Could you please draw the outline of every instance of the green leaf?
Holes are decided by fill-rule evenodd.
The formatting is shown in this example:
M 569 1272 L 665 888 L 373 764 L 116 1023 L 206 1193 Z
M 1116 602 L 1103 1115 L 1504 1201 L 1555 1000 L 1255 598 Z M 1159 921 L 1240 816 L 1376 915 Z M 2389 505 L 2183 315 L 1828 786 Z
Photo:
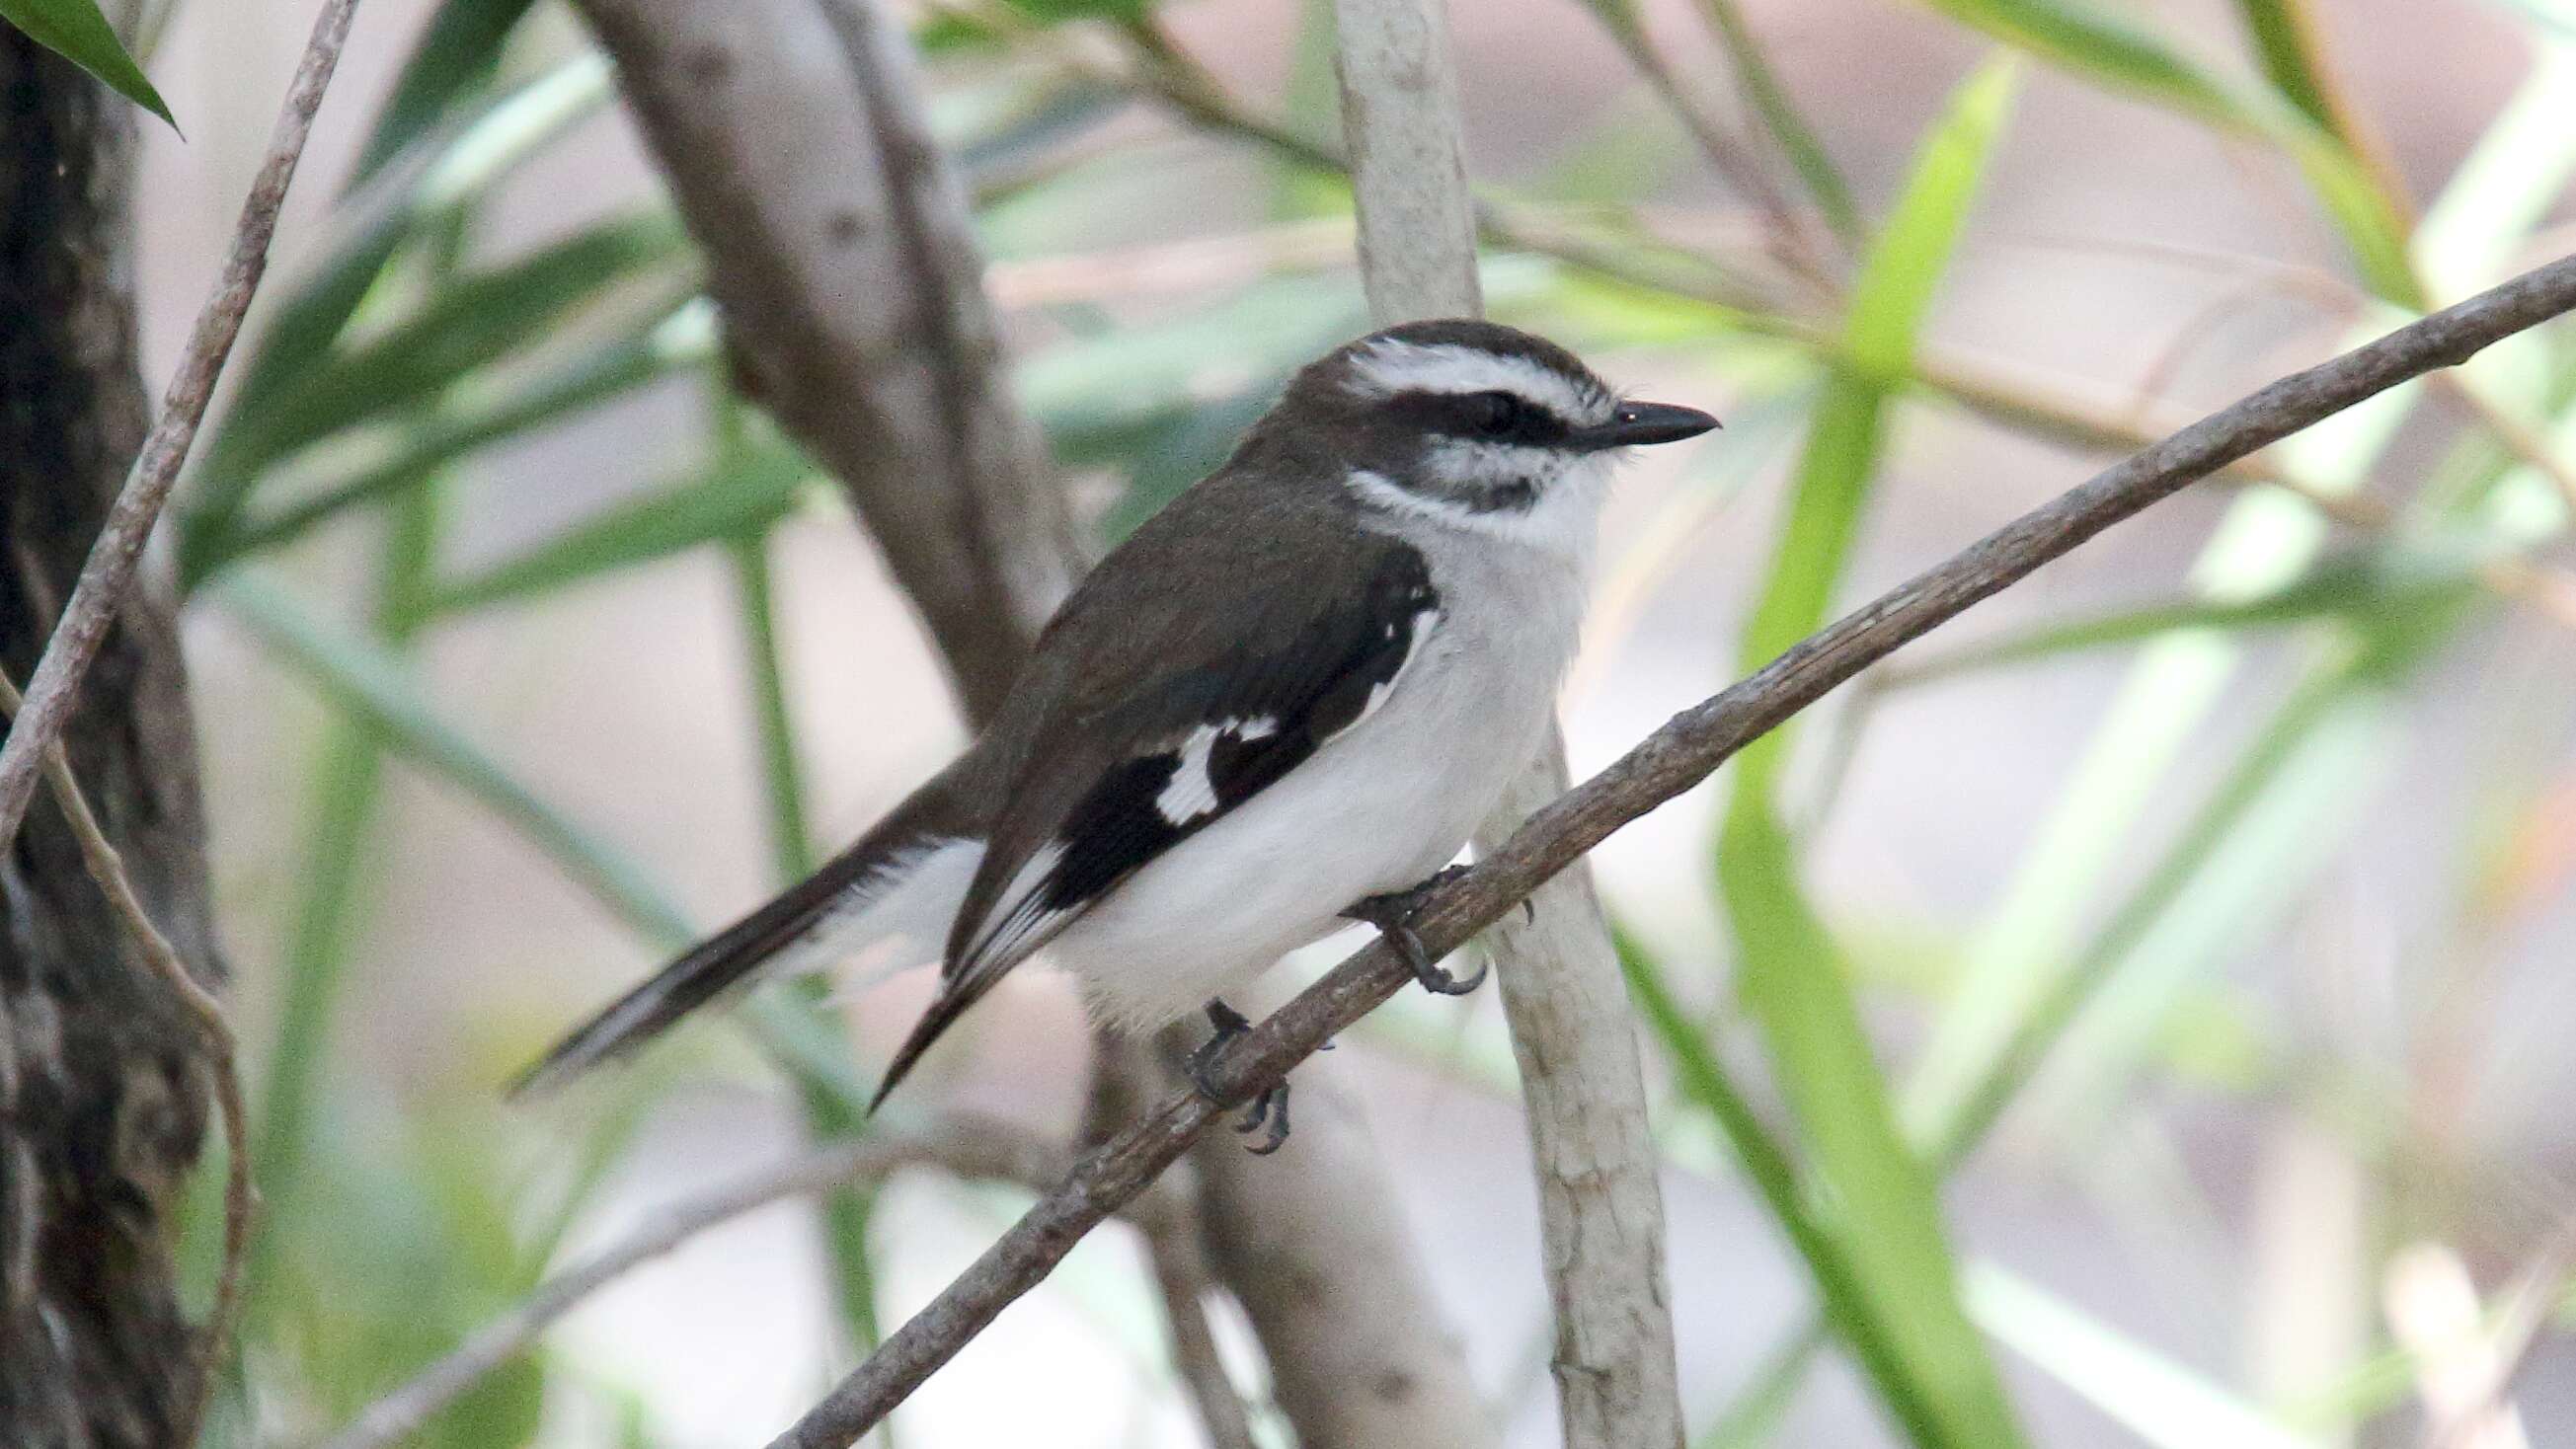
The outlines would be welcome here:
M 1971 1305 L 1979 1322 L 2018 1353 L 2087 1400 L 2154 1449 L 2324 1449 L 2329 1439 L 2296 1432 L 2239 1395 L 2122 1334 L 2029 1281 L 1991 1264 L 1978 1264 L 1967 1275 Z
M 286 941 L 277 1023 L 258 1100 L 253 1166 L 264 1209 L 246 1271 L 251 1312 L 259 1312 L 281 1241 L 301 1230 L 309 1201 L 304 1166 L 312 1153 L 344 977 L 370 877 L 369 845 L 382 794 L 384 743 L 364 720 L 344 716 L 334 721 L 312 770 L 295 907 Z M 413 603 L 434 566 L 440 520 L 438 489 L 427 484 L 390 515 L 376 580 L 376 623 L 387 657 L 398 659 L 423 622 Z
M 1613 941 L 1635 1001 L 1672 1062 L 1680 1089 L 1717 1124 L 1769 1210 L 1805 1264 L 1824 1304 L 1826 1317 L 1871 1378 L 1892 1413 L 1919 1442 L 1941 1443 L 1937 1422 L 1899 1346 L 1892 1342 L 1875 1315 L 1870 1285 L 1861 1280 L 1838 1234 L 1811 1209 L 1792 1161 L 1733 1082 L 1688 1013 L 1683 1010 L 1649 954 L 1632 934 L 1613 926 Z
M 1842 173 L 1767 62 L 1736 0 L 1700 0 L 1700 9 L 1719 36 L 1742 92 L 1805 186 L 1833 231 L 1847 243 L 1857 243 L 1865 228 Z
M 463 273 L 438 291 L 422 309 L 356 346 L 338 349 L 285 396 L 276 397 L 256 416 L 240 415 L 228 431 L 228 466 L 256 472 L 343 429 L 404 411 L 456 385 L 470 374 L 549 337 L 562 320 L 643 271 L 687 253 L 686 235 L 671 215 L 660 211 L 606 221 L 499 267 Z
M 271 655 L 304 677 L 338 707 L 370 723 L 391 747 L 455 784 L 506 821 L 637 932 L 654 941 L 676 946 L 694 938 L 693 928 L 669 895 L 624 855 L 537 796 L 499 762 L 442 717 L 404 667 L 371 642 L 330 628 L 258 571 L 244 570 L 227 577 L 212 590 L 226 612 L 245 626 Z
M 1924 0 L 1929 7 L 2095 81 L 2148 96 L 2176 109 L 2232 128 L 2256 129 L 2253 113 L 2235 92 L 2205 71 L 2171 51 L 2160 39 L 2107 11 L 2061 0 Z
M 1784 1094 L 1798 1119 L 1823 1190 L 1834 1204 L 1845 1251 L 1922 1407 L 1918 1423 L 1902 1398 L 1888 1404 L 1918 1444 L 1962 1448 L 2023 1443 L 1991 1360 L 1961 1306 L 1938 1200 L 1923 1164 L 1902 1137 L 1851 993 L 1847 963 L 1795 884 L 1791 845 L 1767 804 L 1738 793 L 1720 836 L 1719 875 L 1740 958 L 1740 993 L 1763 1032 Z
M 2184 631 L 2159 637 L 2141 652 L 2105 711 L 2106 722 L 2064 784 L 2008 890 L 1970 946 L 1971 969 L 1938 1023 L 1908 1089 L 1909 1116 L 1925 1131 L 1942 1121 L 2029 1017 L 2054 966 L 2076 951 L 2089 904 L 2103 898 L 2105 874 L 2129 859 L 2139 817 L 2160 794 L 2193 735 L 2224 699 L 2244 646 L 2222 632 Z M 2426 274 L 2447 292 L 2485 286 L 2548 207 L 2576 160 L 2576 131 L 2563 124 L 2563 87 L 2576 77 L 2576 56 L 2554 46 L 2428 212 L 2417 238 Z M 2277 495 L 2255 492 L 2233 502 L 2193 569 L 2193 590 L 2220 605 L 2257 599 L 2290 585 L 2327 542 L 2327 528 L 2311 508 Z M 2311 483 L 2343 494 L 2361 487 L 2422 394 L 2406 387 L 2336 416 L 2279 444 L 2286 463 Z M 2359 345 L 2385 329 L 2376 316 L 2359 324 L 2341 345 Z
M 2309 18 L 2303 0 L 2236 0 L 2239 13 L 2252 37 L 2265 75 L 2281 95 L 2322 130 L 2339 131 L 2339 120 L 2325 80 L 2316 70 Z
M 94 0 L 0 0 L 0 18 L 13 24 L 40 45 L 59 54 L 128 99 L 153 113 L 177 131 L 176 123 L 163 100 L 121 42 Z
M 1959 88 L 1945 121 L 1926 142 L 1904 193 L 1855 285 L 1841 351 L 1811 429 L 1772 571 L 1743 640 L 1739 661 L 1749 670 L 1765 663 L 1820 625 L 1849 554 L 1877 467 L 1884 402 L 1909 373 L 1915 339 L 1954 245 L 2013 92 L 2016 71 L 2008 60 L 1986 64 Z M 1777 756 L 1780 733 L 1750 749 Z
M 713 307 L 702 298 L 690 298 L 637 334 L 577 357 L 527 380 L 514 379 L 497 391 L 469 382 L 455 390 L 432 418 L 418 426 L 394 429 L 389 450 L 341 477 L 314 486 L 292 502 L 250 518 L 189 515 L 181 519 L 178 558 L 181 588 L 191 590 L 236 561 L 285 544 L 357 506 L 399 495 L 433 472 L 484 447 L 517 438 L 677 372 L 702 366 L 715 352 Z
M 1922 1163 L 1903 1139 L 1859 1014 L 1843 954 L 1798 885 L 1796 855 L 1773 798 L 1791 736 L 1784 728 L 1757 741 L 1737 758 L 1719 843 L 1718 873 L 1739 955 L 1739 994 L 1763 1032 L 1783 1094 L 1799 1121 L 1817 1180 L 1832 1205 L 1841 1243 L 1921 1407 L 1917 1424 L 1901 1399 L 1889 1403 L 1918 1443 L 1963 1449 L 2023 1442 L 1991 1360 L 1962 1308 L 1937 1196 Z M 1885 399 L 1908 373 L 1914 342 L 2013 95 L 2016 71 L 1998 59 L 1968 78 L 1920 155 L 1904 193 L 1864 267 L 1845 327 L 1846 346 L 1814 419 L 1780 545 L 1742 643 L 1744 664 L 1757 668 L 1821 624 L 1849 556 L 1880 456 Z
M 2363 277 L 2378 295 L 2400 305 L 2420 308 L 2424 301 L 2404 247 L 2408 229 L 2400 210 L 2340 139 L 2296 108 L 2265 93 L 2245 93 L 2171 50 L 2160 39 L 2099 9 L 2066 0 L 1922 0 L 1932 8 L 2106 86 L 2134 93 L 2211 125 L 2272 142 L 2299 164 L 2351 249 Z
M 488 85 L 497 73 L 504 44 L 531 6 L 533 0 L 444 0 L 420 35 L 386 99 L 351 174 L 350 188 L 363 184 L 442 121 L 461 100 Z
M 1092 19 L 1123 21 L 1139 20 L 1150 11 L 1152 0 L 1005 0 L 1009 7 L 1043 23 L 1053 24 Z
M 2190 597 L 2052 622 L 1891 667 L 1882 675 L 1882 690 L 1911 688 L 1984 670 L 2043 662 L 2076 652 L 2134 644 L 2183 630 L 2224 630 L 2285 625 L 2328 619 L 2365 620 L 2446 605 L 2478 589 L 2475 571 L 2454 559 L 2437 562 L 2411 554 L 2389 557 L 2373 554 L 2326 561 L 2292 584 L 2253 597 L 2226 600 Z
M 565 62 L 473 115 L 416 142 L 402 164 L 391 165 L 342 207 L 337 238 L 264 326 L 241 373 L 243 381 L 210 433 L 186 513 L 215 527 L 228 523 L 260 476 L 243 455 L 243 438 L 257 431 L 246 423 L 281 408 L 310 375 L 337 355 L 334 347 L 398 250 L 416 238 L 439 233 L 454 213 L 614 96 L 611 73 L 603 58 L 593 53 Z
M 777 443 L 741 450 L 680 483 L 612 507 L 520 553 L 432 592 L 430 608 L 444 615 L 561 591 L 568 587 L 705 544 L 738 539 L 762 531 L 792 508 L 805 483 L 816 475 L 812 465 L 791 446 Z
M 819 862 L 810 836 L 803 769 L 787 696 L 786 669 L 780 646 L 768 549 L 770 540 L 764 523 L 760 532 L 736 535 L 731 550 L 749 668 L 747 682 L 758 730 L 776 878 L 782 888 L 810 876 Z M 883 1338 L 878 1307 L 879 1276 L 871 1246 L 871 1227 L 878 1198 L 876 1192 L 845 1189 L 827 1194 L 820 1206 L 844 1326 L 860 1353 L 872 1352 Z M 866 1133 L 870 1118 L 821 1079 L 798 1083 L 810 1136 L 825 1143 Z M 727 394 L 717 399 L 718 468 L 744 468 L 753 435 L 745 406 Z M 834 986 L 820 977 L 808 977 L 801 985 L 799 1006 L 819 1028 L 829 1029 Z

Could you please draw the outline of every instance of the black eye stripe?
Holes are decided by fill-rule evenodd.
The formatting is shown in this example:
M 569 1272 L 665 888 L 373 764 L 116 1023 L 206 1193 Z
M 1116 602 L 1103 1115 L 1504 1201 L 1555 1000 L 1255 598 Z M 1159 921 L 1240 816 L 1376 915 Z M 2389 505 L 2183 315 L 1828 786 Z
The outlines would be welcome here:
M 1406 422 L 1426 432 L 1479 441 L 1542 446 L 1562 440 L 1571 428 L 1550 406 L 1515 392 L 1497 389 L 1462 393 L 1411 389 L 1388 400 L 1387 408 Z

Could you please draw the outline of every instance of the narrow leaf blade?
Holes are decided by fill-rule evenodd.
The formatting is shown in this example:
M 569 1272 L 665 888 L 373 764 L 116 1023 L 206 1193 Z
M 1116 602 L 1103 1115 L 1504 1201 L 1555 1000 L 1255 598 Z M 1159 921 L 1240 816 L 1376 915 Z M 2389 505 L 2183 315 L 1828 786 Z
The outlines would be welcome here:
M 60 55 L 177 130 L 175 120 L 161 96 L 121 42 L 94 0 L 0 0 L 0 15 L 40 45 Z
M 1908 1394 L 1889 1396 L 1889 1408 L 1922 1445 L 2009 1446 L 2023 1442 L 1986 1345 L 1967 1320 L 1931 1177 L 1904 1140 L 1854 998 L 1847 962 L 1798 882 L 1798 860 L 1773 798 L 1791 737 L 1784 729 L 1759 740 L 1738 758 L 1720 838 L 1718 873 L 1739 956 L 1739 994 L 1761 1028 L 1779 1081 L 1806 1139 L 1812 1169 L 1833 1206 L 1842 1248 L 1901 1364 Z M 1747 666 L 1764 663 L 1821 623 L 1849 557 L 1877 468 L 1886 400 L 1908 369 L 1915 341 L 2010 103 L 2016 71 L 2000 59 L 1972 74 L 1923 148 L 1898 206 L 1865 265 L 1846 326 L 1847 352 L 1817 410 L 1782 540 L 1742 644 Z

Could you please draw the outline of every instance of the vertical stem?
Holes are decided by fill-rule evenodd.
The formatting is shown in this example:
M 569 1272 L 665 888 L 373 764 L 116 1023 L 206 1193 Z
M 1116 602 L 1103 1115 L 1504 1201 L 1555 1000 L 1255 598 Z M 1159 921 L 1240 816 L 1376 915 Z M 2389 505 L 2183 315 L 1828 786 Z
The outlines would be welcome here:
M 283 964 L 287 982 L 254 1137 L 254 1177 L 266 1205 L 246 1274 L 245 1298 L 255 1306 L 274 1266 L 276 1244 L 288 1240 L 305 1150 L 312 1136 L 315 1092 L 324 1074 L 349 946 L 360 905 L 367 840 L 381 800 L 385 741 L 377 727 L 356 716 L 338 715 L 330 725 L 312 776 L 311 818 L 298 902 Z M 392 655 L 404 654 L 428 622 L 428 598 L 434 586 L 441 526 L 441 477 L 435 473 L 415 479 L 388 504 L 371 608 L 374 633 Z M 469 244 L 475 212 L 468 206 L 453 213 L 423 244 L 421 281 L 427 289 L 456 270 Z
M 1566 1449 L 1656 1449 L 1681 1443 L 1682 1425 L 1665 1267 L 1663 1217 L 1642 1072 L 1618 960 L 1586 869 L 1579 862 L 1531 896 L 1533 916 L 1509 915 L 1488 933 L 1527 1104 L 1557 1342 L 1552 1360 Z M 1468 191 L 1446 21 L 1439 0 L 1337 0 L 1345 133 L 1353 167 L 1363 279 L 1378 323 L 1479 312 L 1474 204 Z M 1552 729 L 1543 750 L 1476 836 L 1480 854 L 1496 849 L 1530 814 L 1565 792 L 1568 780 L 1561 735 Z
M 305 1153 L 313 1135 L 316 1092 L 324 1077 L 350 943 L 360 910 L 368 840 L 382 794 L 383 741 L 375 725 L 345 714 L 332 721 L 312 774 L 301 892 L 287 945 L 281 1012 L 262 1089 L 253 1166 L 265 1207 L 247 1275 L 252 1304 L 271 1283 L 276 1245 L 291 1237 Z M 391 508 L 376 581 L 375 629 L 390 651 L 400 652 L 415 638 L 421 622 L 417 606 L 432 573 L 438 515 L 437 482 L 424 479 L 406 492 Z
M 772 853 L 781 883 L 801 880 L 818 866 L 807 823 L 803 773 L 786 695 L 784 664 L 778 638 L 768 536 L 764 533 L 733 540 L 730 550 L 750 669 L 749 685 L 756 710 Z M 842 1320 L 861 1354 L 874 1350 L 882 1334 L 877 1305 L 877 1280 L 868 1235 L 876 1199 L 872 1190 L 846 1189 L 826 1195 L 820 1207 Z M 809 1135 L 820 1142 L 856 1136 L 867 1130 L 865 1118 L 844 1094 L 799 1073 L 795 1084 Z M 829 982 L 810 978 L 797 983 L 798 1008 L 829 1026 Z M 739 404 L 728 398 L 719 403 L 718 444 L 729 449 L 738 440 L 742 417 Z

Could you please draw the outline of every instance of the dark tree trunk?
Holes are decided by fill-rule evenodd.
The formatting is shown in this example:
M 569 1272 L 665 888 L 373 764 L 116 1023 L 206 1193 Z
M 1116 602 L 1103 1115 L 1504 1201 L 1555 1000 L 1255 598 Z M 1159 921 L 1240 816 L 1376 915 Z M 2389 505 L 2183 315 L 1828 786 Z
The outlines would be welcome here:
M 174 1266 L 177 1207 L 208 1123 L 205 1061 L 187 1018 L 139 962 L 51 801 L 40 797 L 13 849 L 0 859 L 0 1441 L 13 1449 L 168 1449 L 174 1407 L 190 1384 L 194 1335 L 181 1311 Z M 137 371 L 127 208 L 135 133 L 130 106 L 6 25 L 0 25 L 0 659 L 23 684 L 145 430 L 146 406 Z M 213 971 L 194 743 L 168 595 L 142 590 L 101 653 L 65 739 L 72 763 L 155 918 L 189 961 Z

